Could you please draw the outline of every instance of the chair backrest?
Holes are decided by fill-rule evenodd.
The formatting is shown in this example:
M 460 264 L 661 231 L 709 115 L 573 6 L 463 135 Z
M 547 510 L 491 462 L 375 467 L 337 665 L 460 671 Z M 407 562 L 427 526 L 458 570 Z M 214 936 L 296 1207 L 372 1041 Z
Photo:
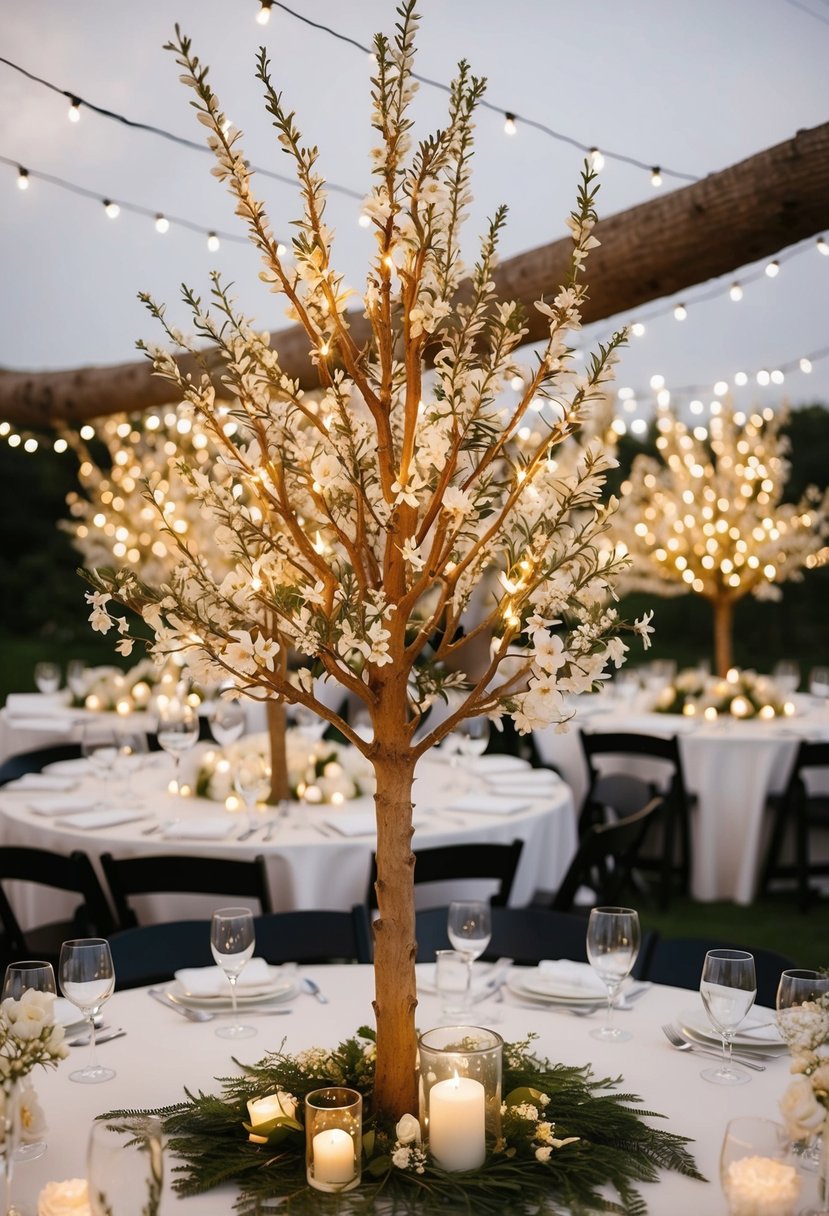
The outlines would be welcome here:
M 621 894 L 628 882 L 641 841 L 655 818 L 664 812 L 665 800 L 657 796 L 641 810 L 614 823 L 594 825 L 586 831 L 562 881 L 549 906 L 560 911 L 568 911 L 573 907 L 578 889 L 583 886 L 591 888 L 595 894 L 594 903 L 611 904 L 618 902 Z
M 63 936 L 104 936 L 114 928 L 114 920 L 107 899 L 88 856 L 80 850 L 67 856 L 47 850 L 29 847 L 3 846 L 0 850 L 0 884 L 7 881 L 27 882 L 79 895 L 81 901 L 71 922 L 56 927 L 65 931 Z M 14 956 L 37 957 L 34 944 L 40 928 L 23 931 L 3 889 L 0 885 L 0 920 L 3 924 L 6 952 Z M 56 951 L 40 946 L 41 953 L 52 954 Z M 51 945 L 50 934 L 43 934 L 47 947 Z M 61 944 L 56 938 L 56 949 Z
M 588 787 L 580 817 L 580 828 L 583 830 L 598 818 L 595 813 L 602 798 L 610 802 L 607 771 L 595 763 L 596 758 L 602 756 L 635 756 L 662 762 L 670 766 L 667 789 L 661 791 L 651 786 L 649 791 L 651 795 L 661 792 L 672 801 L 679 803 L 683 811 L 687 812 L 688 801 L 683 768 L 676 736 L 668 738 L 634 732 L 606 732 L 588 733 L 580 731 L 580 739 L 588 771 Z M 623 808 L 611 803 L 619 813 L 625 813 Z M 604 792 L 598 787 L 600 782 L 604 783 Z M 618 786 L 623 790 L 624 782 Z M 621 795 L 626 800 L 626 792 Z
M 519 839 L 509 844 L 486 842 L 437 846 L 415 851 L 414 883 L 417 887 L 427 883 L 445 883 L 457 880 L 493 880 L 498 884 L 489 901 L 494 905 L 507 905 L 523 847 L 523 841 Z M 367 898 L 368 906 L 376 909 L 377 901 L 375 885 L 377 880 L 376 856 L 373 855 Z
M 345 961 L 367 963 L 372 961 L 370 921 L 366 904 L 358 904 L 349 911 L 331 910 L 295 910 L 272 913 L 255 918 L 256 954 L 273 965 L 288 962 L 307 963 L 322 963 Z
M 211 894 L 256 900 L 264 914 L 273 910 L 264 856 L 260 855 L 251 861 L 180 854 L 119 858 L 105 852 L 100 859 L 112 896 L 120 929 L 138 925 L 138 918 L 129 901 L 131 896 L 166 893 Z
M 63 760 L 79 758 L 81 754 L 80 744 L 68 743 L 21 753 L 7 758 L 0 766 L 0 787 L 29 773 L 40 772 L 46 765 Z
M 754 957 L 758 985 L 756 1003 L 767 1008 L 775 1008 L 777 989 L 782 971 L 797 966 L 796 962 L 781 954 L 771 950 L 717 939 L 660 937 L 654 944 L 645 962 L 644 978 L 659 983 L 684 988 L 698 990 L 705 956 L 708 950 L 725 948 L 750 951 Z
M 807 793 L 806 786 L 803 779 L 803 774 L 809 770 L 824 768 L 829 769 L 829 741 L 813 741 L 802 740 L 799 745 L 784 796 L 787 800 L 800 797 Z
M 113 960 L 117 990 L 152 984 L 159 984 L 172 979 L 176 971 L 185 967 L 206 967 L 214 964 L 210 943 L 210 920 L 187 920 L 138 926 L 118 931 L 108 937 Z

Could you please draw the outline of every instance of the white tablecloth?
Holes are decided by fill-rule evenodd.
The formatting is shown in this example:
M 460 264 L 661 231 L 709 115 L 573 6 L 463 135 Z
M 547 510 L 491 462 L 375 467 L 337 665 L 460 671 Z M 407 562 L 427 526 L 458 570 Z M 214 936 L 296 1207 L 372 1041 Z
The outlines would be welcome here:
M 218 802 L 170 796 L 165 789 L 172 774 L 172 759 L 156 752 L 129 791 L 136 804 L 136 821 L 94 831 L 70 827 L 65 818 L 34 815 L 29 804 L 49 794 L 6 786 L 0 792 L 0 844 L 34 845 L 68 854 L 72 849 L 84 849 L 95 863 L 103 851 L 118 857 L 166 853 L 200 854 L 243 859 L 266 854 L 274 908 L 347 908 L 366 899 L 374 832 L 344 836 L 333 826 L 358 816 L 373 824 L 373 801 L 369 796 L 354 800 L 341 807 L 296 805 L 287 820 L 277 820 L 271 841 L 264 842 L 264 827 L 244 842 L 237 839 L 245 825 L 244 816 L 228 814 Z M 514 905 L 528 904 L 535 890 L 556 888 L 576 849 L 576 825 L 572 794 L 564 782 L 556 782 L 544 795 L 515 797 L 507 791 L 498 793 L 475 773 L 474 762 L 458 766 L 427 756 L 419 763 L 415 784 L 415 849 L 467 841 L 526 842 L 511 895 Z M 64 896 L 40 888 L 16 889 L 13 901 L 24 926 L 62 916 L 71 905 Z M 209 913 L 216 900 L 194 904 L 191 898 L 157 896 L 143 902 L 142 920 L 165 920 Z M 99 802 L 104 808 L 124 806 L 124 796 L 96 779 L 86 777 L 67 796 L 82 798 L 91 808 Z M 167 824 L 173 833 L 189 826 L 229 830 L 226 839 L 167 839 L 158 824 Z M 513 813 L 479 813 L 473 809 L 476 798 L 519 806 Z M 452 804 L 471 794 L 470 807 L 456 810 Z
M 47 1153 L 39 1160 L 16 1167 L 15 1196 L 33 1212 L 38 1191 L 46 1181 L 84 1176 L 87 1133 L 95 1115 L 117 1108 L 153 1108 L 184 1099 L 184 1089 L 218 1092 L 214 1079 L 234 1074 L 231 1056 L 251 1064 L 285 1040 L 290 1053 L 316 1045 L 333 1046 L 372 1018 L 373 973 L 370 967 L 304 967 L 331 999 L 326 1007 L 304 994 L 296 998 L 291 1016 L 257 1019 L 258 1037 L 229 1044 L 215 1035 L 213 1023 L 193 1024 L 149 999 L 143 989 L 116 994 L 105 1009 L 108 1023 L 124 1027 L 128 1035 L 99 1048 L 99 1058 L 118 1072 L 114 1081 L 92 1086 L 70 1083 L 67 1074 L 88 1049 L 79 1048 L 54 1072 L 32 1074 L 49 1124 Z M 476 1008 L 478 1024 L 495 1029 L 509 1042 L 537 1032 L 537 1052 L 572 1066 L 591 1063 L 597 1077 L 623 1076 L 621 1091 L 640 1095 L 642 1108 L 663 1114 L 658 1126 L 695 1139 L 689 1147 L 708 1182 L 694 1181 L 672 1173 L 661 1173 L 658 1183 L 641 1187 L 650 1216 L 720 1216 L 727 1212 L 718 1181 L 718 1156 L 727 1121 L 741 1114 L 778 1117 L 777 1104 L 789 1081 L 788 1060 L 783 1056 L 770 1062 L 765 1072 L 752 1072 L 749 1084 L 725 1088 L 702 1080 L 699 1071 L 711 1061 L 672 1049 L 659 1026 L 700 1001 L 697 993 L 655 985 L 630 1011 L 615 1014 L 634 1035 L 629 1042 L 603 1045 L 588 1035 L 602 1015 L 582 1019 L 552 1008 L 528 1009 L 488 1000 Z M 175 1159 L 167 1155 L 163 1212 L 180 1212 L 182 1216 L 228 1216 L 235 1196 L 230 1186 L 187 1200 L 178 1199 L 168 1190 Z M 417 1025 L 423 1030 L 440 1023 L 436 998 L 424 995 L 417 1010 Z M 811 1196 L 805 1189 L 801 1200 L 806 1204 Z M 814 1176 L 804 1176 L 813 1188 Z
M 573 790 L 577 808 L 581 807 L 587 789 L 587 772 L 578 733 L 627 731 L 666 736 L 677 735 L 688 789 L 698 797 L 692 821 L 692 895 L 701 901 L 730 900 L 746 905 L 753 901 L 767 835 L 763 812 L 768 794 L 781 792 L 787 781 L 800 739 L 829 739 L 829 709 L 811 705 L 808 698 L 798 698 L 798 715 L 773 721 L 720 719 L 711 724 L 698 724 L 680 716 L 647 712 L 635 706 L 620 706 L 609 697 L 586 697 L 568 733 L 558 734 L 549 729 L 536 733 L 537 746 L 545 762 L 555 766 Z M 661 770 L 638 757 L 627 761 L 624 770 L 658 778 Z M 615 757 L 605 763 L 616 772 L 623 770 Z

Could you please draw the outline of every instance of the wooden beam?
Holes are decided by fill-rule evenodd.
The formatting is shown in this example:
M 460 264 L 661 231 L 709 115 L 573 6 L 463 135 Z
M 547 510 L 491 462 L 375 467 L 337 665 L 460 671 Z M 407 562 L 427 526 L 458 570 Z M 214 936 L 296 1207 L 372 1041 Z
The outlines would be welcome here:
M 591 254 L 587 267 L 590 297 L 582 311 L 585 324 L 610 317 L 732 271 L 829 228 L 829 126 L 828 122 L 697 182 L 601 221 L 596 230 L 602 246 Z M 176 401 L 174 386 L 152 374 L 148 360 L 118 365 L 49 372 L 0 371 L 0 418 L 18 427 L 48 427 L 61 422 L 76 424 L 106 414 L 144 410 Z M 528 310 L 529 342 L 544 338 L 545 318 L 532 308 L 533 301 L 555 292 L 567 273 L 572 242 L 566 238 L 504 261 L 494 273 L 500 298 L 520 300 Z M 298 326 L 272 335 L 284 372 L 310 388 L 318 383 L 307 356 L 307 338 Z M 357 312 L 349 315 L 349 323 L 358 345 L 369 339 L 367 321 Z M 179 360 L 184 370 L 196 370 L 190 356 Z

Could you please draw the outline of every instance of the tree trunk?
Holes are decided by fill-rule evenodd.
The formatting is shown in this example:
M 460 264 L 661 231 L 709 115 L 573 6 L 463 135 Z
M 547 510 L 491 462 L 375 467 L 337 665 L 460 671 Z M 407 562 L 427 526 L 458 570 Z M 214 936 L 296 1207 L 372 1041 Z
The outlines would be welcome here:
M 375 1106 L 385 1115 L 397 1119 L 405 1113 L 418 1114 L 418 1097 L 416 1075 L 417 1042 L 414 1017 L 417 1001 L 414 963 L 416 954 L 413 880 L 414 858 L 411 847 L 412 827 L 412 791 L 415 765 L 407 752 L 384 751 L 373 758 L 376 781 L 377 861 L 378 879 L 376 885 L 379 917 L 374 926 L 375 962 L 375 998 L 373 1004 L 376 1018 L 377 1060 L 374 1094 Z
M 715 667 L 717 676 L 724 678 L 733 664 L 732 634 L 733 616 L 733 601 L 723 598 L 719 598 L 712 601 L 714 616 L 714 631 Z
M 275 700 L 267 700 L 266 709 L 271 761 L 271 788 L 267 803 L 274 805 L 290 797 L 286 753 L 286 718 L 284 704 Z
M 597 230 L 601 244 L 589 260 L 589 297 L 581 308 L 584 324 L 613 316 L 753 262 L 829 227 L 829 123 L 825 123 L 685 188 L 661 194 L 650 201 L 601 221 Z M 179 400 L 174 385 L 153 373 L 148 360 L 114 366 L 48 372 L 0 371 L 0 417 L 17 426 L 38 428 L 65 422 L 71 425 L 108 414 L 143 410 Z M 503 261 L 493 272 L 498 298 L 520 300 L 527 310 L 528 342 L 545 338 L 550 322 L 533 308 L 533 302 L 556 291 L 567 274 L 573 241 L 566 238 Z M 318 387 L 318 376 L 309 359 L 308 340 L 304 330 L 297 326 L 272 335 L 284 375 L 298 379 L 303 387 Z M 359 310 L 346 315 L 355 342 L 359 346 L 371 338 L 369 323 Z M 184 372 L 197 373 L 194 357 L 186 355 L 178 360 Z M 215 354 L 206 357 L 215 368 Z

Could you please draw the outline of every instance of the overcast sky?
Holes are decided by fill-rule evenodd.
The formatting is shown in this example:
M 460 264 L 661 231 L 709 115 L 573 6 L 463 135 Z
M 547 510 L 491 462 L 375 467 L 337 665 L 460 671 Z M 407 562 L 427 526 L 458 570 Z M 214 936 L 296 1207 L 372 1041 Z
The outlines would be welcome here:
M 829 0 L 508 0 L 422 0 L 417 70 L 435 81 L 448 82 L 460 56 L 489 79 L 487 98 L 498 110 L 480 112 L 469 243 L 500 201 L 511 209 L 503 257 L 561 238 L 575 193 L 583 152 L 520 122 L 524 115 L 579 142 L 663 168 L 665 191 L 686 184 L 664 170 L 702 178 L 829 119 Z M 279 301 L 259 287 L 257 257 L 242 244 L 222 239 L 219 251 L 207 251 L 207 231 L 244 235 L 225 190 L 210 174 L 209 156 L 82 109 L 79 123 L 67 121 L 67 99 L 0 62 L 0 157 L 1 198 L 0 366 L 19 369 L 63 368 L 131 360 L 137 339 L 161 336 L 135 297 L 141 289 L 168 303 L 171 315 L 189 329 L 178 291 L 182 281 L 206 294 L 211 268 L 233 281 L 242 306 L 269 330 L 287 324 Z M 177 20 L 191 37 L 227 113 L 244 132 L 243 147 L 252 163 L 290 174 L 290 162 L 276 143 L 253 71 L 257 46 L 266 43 L 275 79 L 307 140 L 320 146 L 320 169 L 330 181 L 362 196 L 369 186 L 369 56 L 275 7 L 267 27 L 255 22 L 260 0 L 72 0 L 0 0 L 0 55 L 64 90 L 126 117 L 204 142 L 171 54 L 162 50 Z M 732 392 L 738 406 L 829 401 L 829 356 L 815 362 L 810 376 L 796 369 L 800 358 L 829 347 L 829 261 L 810 239 L 781 253 L 781 273 L 770 281 L 759 264 L 681 293 L 688 319 L 674 320 L 675 299 L 652 302 L 633 315 L 592 326 L 586 337 L 601 338 L 623 321 L 643 319 L 647 329 L 623 354 L 617 385 L 634 388 L 645 414 L 651 377 L 660 374 L 673 392 L 693 385 L 707 404 L 714 383 L 746 371 L 750 383 Z M 376 0 L 295 0 L 290 8 L 363 44 L 394 23 L 394 5 Z M 361 287 L 373 237 L 358 225 L 359 200 L 333 191 L 327 216 L 337 231 L 336 261 L 353 287 Z M 609 215 L 654 197 L 649 171 L 608 158 L 601 175 L 599 214 Z M 277 234 L 289 233 L 297 199 L 294 187 L 261 177 L 258 184 Z M 446 93 L 423 85 L 415 108 L 422 134 L 443 122 Z M 149 218 L 123 209 L 114 221 L 104 214 L 104 197 L 146 208 Z M 792 366 L 782 385 L 757 386 L 754 372 Z M 58 177 L 93 194 L 85 198 L 37 177 Z M 734 304 L 727 293 L 734 278 L 744 281 L 744 299 Z M 173 219 L 166 236 L 153 229 L 156 211 Z M 17 164 L 30 169 L 30 189 L 17 190 Z M 514 136 L 503 133 L 506 109 L 520 116 Z M 197 233 L 178 224 L 174 216 L 198 226 Z

